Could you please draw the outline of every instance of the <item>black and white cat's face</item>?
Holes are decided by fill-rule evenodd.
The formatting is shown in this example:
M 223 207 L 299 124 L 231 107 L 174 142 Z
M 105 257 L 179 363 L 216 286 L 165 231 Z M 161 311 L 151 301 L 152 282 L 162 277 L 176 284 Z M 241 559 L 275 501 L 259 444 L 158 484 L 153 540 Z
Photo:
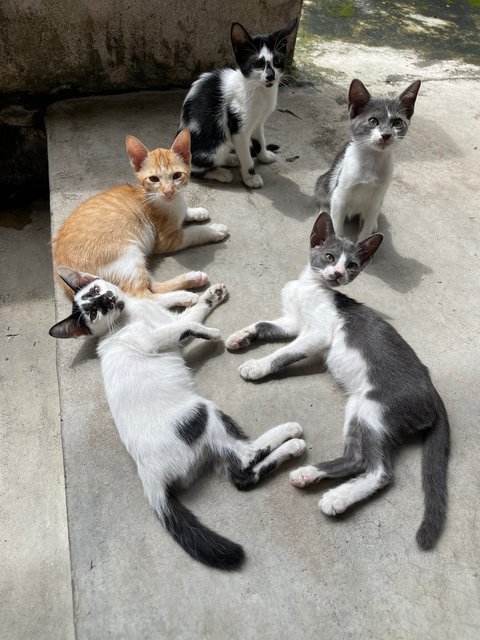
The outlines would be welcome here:
M 268 88 L 278 84 L 284 71 L 286 59 L 286 52 L 288 36 L 294 30 L 298 19 L 294 19 L 281 29 L 269 35 L 260 35 L 251 37 L 243 26 L 238 23 L 233 23 L 231 30 L 231 39 L 237 63 L 243 75 L 247 78 L 255 81 L 260 85 Z
M 75 294 L 72 305 L 72 312 L 70 316 L 59 322 L 50 329 L 49 334 L 56 338 L 74 338 L 86 335 L 101 336 L 115 328 L 116 324 L 125 308 L 125 298 L 123 292 L 115 285 L 90 274 L 82 273 L 61 266 L 58 270 L 59 275 Z
M 374 234 L 356 245 L 347 238 L 340 238 L 335 235 L 332 221 L 329 215 L 324 212 L 319 215 L 312 230 L 310 238 L 310 266 L 319 279 L 332 287 L 336 287 L 340 285 L 345 285 L 354 280 L 363 268 L 368 264 L 383 240 L 383 235 L 379 233 Z
M 415 102 L 421 82 L 417 80 L 395 99 L 383 97 L 373 98 L 360 80 L 354 79 L 350 86 L 348 99 L 352 133 L 356 141 L 377 151 L 381 152 L 392 147 L 396 141 L 402 140 L 407 132 L 411 117 L 413 115 Z

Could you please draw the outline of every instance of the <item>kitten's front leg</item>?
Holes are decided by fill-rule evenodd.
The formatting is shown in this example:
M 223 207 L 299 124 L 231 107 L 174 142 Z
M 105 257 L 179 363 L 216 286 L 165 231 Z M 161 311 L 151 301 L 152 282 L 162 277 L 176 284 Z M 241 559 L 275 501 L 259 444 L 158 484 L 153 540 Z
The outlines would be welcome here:
M 195 246 L 205 244 L 212 242 L 218 242 L 225 239 L 228 235 L 228 228 L 222 224 L 208 224 L 210 225 L 193 226 L 189 226 L 182 229 L 182 238 L 180 244 L 175 250 L 180 250 L 191 246 Z
M 260 146 L 260 150 L 257 157 L 260 162 L 268 164 L 278 161 L 275 153 L 267 149 L 264 131 L 264 126 L 262 122 L 256 129 L 252 137 L 259 141 Z
M 186 215 L 185 217 L 185 221 L 190 222 L 202 222 L 210 219 L 209 213 L 205 208 L 201 207 L 187 207 Z
M 206 327 L 199 323 L 190 321 L 186 322 L 179 321 L 160 328 L 156 330 L 144 338 L 145 342 L 148 344 L 147 351 L 157 353 L 171 351 L 186 344 L 190 338 L 200 338 L 200 339 L 217 341 L 221 339 L 220 331 L 214 328 Z
M 223 283 L 218 283 L 208 288 L 200 297 L 194 308 L 189 309 L 182 314 L 182 318 L 190 321 L 203 322 L 212 310 L 222 302 L 225 300 L 228 294 L 227 288 Z
M 312 340 L 305 336 L 297 338 L 289 344 L 277 350 L 271 354 L 261 359 L 253 359 L 246 362 L 239 367 L 239 374 L 246 380 L 257 380 L 274 373 L 289 365 L 302 360 L 313 354 L 317 349 L 317 345 L 312 345 Z
M 227 348 L 232 351 L 236 351 L 240 349 L 248 347 L 253 341 L 258 339 L 271 340 L 281 340 L 287 338 L 298 336 L 298 328 L 296 322 L 288 316 L 284 316 L 275 320 L 269 321 L 260 321 L 246 327 L 234 333 L 228 337 L 225 343 Z
M 335 232 L 337 236 L 342 237 L 344 233 L 344 225 L 347 214 L 347 204 L 346 200 L 343 196 L 338 193 L 338 187 L 333 193 L 331 198 L 330 213 L 332 220 Z
M 234 145 L 237 156 L 240 163 L 240 168 L 243 181 L 248 187 L 255 188 L 259 188 L 263 186 L 263 181 L 260 175 L 256 174 L 254 164 L 250 152 L 250 138 L 244 133 L 240 133 L 232 136 L 232 141 Z

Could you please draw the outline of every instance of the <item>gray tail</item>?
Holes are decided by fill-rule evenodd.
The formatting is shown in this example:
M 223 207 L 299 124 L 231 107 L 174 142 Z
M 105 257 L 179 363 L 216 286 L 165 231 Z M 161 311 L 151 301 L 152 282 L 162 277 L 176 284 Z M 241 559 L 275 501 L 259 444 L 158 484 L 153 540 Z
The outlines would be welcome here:
M 425 497 L 425 508 L 423 520 L 416 534 L 416 539 L 419 547 L 427 551 L 434 547 L 444 527 L 446 517 L 447 497 L 447 471 L 449 452 L 449 425 L 446 411 L 442 403 L 439 409 L 437 421 L 425 436 L 422 466 L 422 478 Z
M 155 507 L 157 514 L 176 542 L 193 558 L 211 567 L 228 570 L 233 570 L 239 568 L 245 559 L 244 551 L 241 546 L 214 532 L 202 524 L 195 515 L 179 502 L 171 492 L 167 492 L 160 504 Z

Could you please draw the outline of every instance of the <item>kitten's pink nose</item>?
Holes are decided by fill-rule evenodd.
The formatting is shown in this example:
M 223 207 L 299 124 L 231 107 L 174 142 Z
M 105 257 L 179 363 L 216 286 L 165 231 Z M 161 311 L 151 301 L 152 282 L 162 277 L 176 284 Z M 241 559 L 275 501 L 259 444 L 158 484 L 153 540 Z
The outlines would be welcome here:
M 344 276 L 345 274 L 345 269 L 341 267 L 335 267 L 334 272 L 336 278 L 340 278 Z
M 164 195 L 167 200 L 168 200 L 172 199 L 174 194 L 173 190 L 166 190 L 165 192 L 164 190 Z

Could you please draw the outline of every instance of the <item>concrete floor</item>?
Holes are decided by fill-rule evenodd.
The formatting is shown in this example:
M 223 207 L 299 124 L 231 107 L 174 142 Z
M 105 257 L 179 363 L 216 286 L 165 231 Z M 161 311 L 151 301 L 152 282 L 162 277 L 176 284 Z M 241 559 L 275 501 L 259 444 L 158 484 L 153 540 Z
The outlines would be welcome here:
M 287 638 L 314 634 L 323 638 L 428 639 L 477 638 L 480 630 L 478 497 L 480 472 L 477 424 L 480 411 L 478 353 L 479 290 L 478 141 L 479 68 L 452 61 L 427 64 L 413 52 L 324 42 L 309 62 L 323 71 L 313 86 L 285 88 L 268 126 L 268 139 L 282 144 L 277 164 L 258 168 L 266 184 L 262 190 L 248 191 L 236 176 L 232 185 L 191 184 L 188 202 L 208 207 L 213 221 L 227 223 L 231 236 L 224 244 L 193 249 L 152 262 L 157 276 L 165 278 L 188 269 L 206 269 L 212 282 L 224 281 L 230 289 L 230 301 L 215 311 L 208 323 L 221 329 L 223 337 L 255 319 L 276 317 L 281 286 L 300 271 L 307 259 L 309 234 L 315 212 L 311 197 L 316 176 L 326 168 L 347 132 L 346 93 L 351 77 L 361 77 L 373 93 L 400 92 L 417 76 L 423 80 L 410 133 L 398 151 L 393 183 L 387 196 L 379 228 L 386 238 L 375 262 L 345 291 L 388 317 L 429 367 L 449 412 L 452 430 L 448 525 L 434 553 L 420 553 L 413 539 L 424 507 L 420 481 L 420 445 L 414 442 L 398 452 L 395 485 L 340 519 L 328 519 L 317 509 L 323 486 L 302 493 L 288 484 L 288 465 L 249 494 L 239 493 L 224 480 L 206 474 L 182 498 L 207 525 L 244 545 L 249 560 L 241 572 L 225 575 L 195 563 L 170 539 L 147 506 L 134 466 L 118 439 L 104 397 L 92 343 L 49 341 L 45 336 L 53 318 L 50 300 L 34 326 L 47 351 L 43 365 L 51 377 L 53 352 L 57 345 L 66 495 L 61 490 L 61 439 L 52 451 L 41 442 L 43 454 L 56 462 L 50 507 L 57 516 L 50 538 L 41 545 L 61 560 L 50 564 L 51 574 L 40 573 L 41 556 L 32 567 L 6 550 L 18 578 L 15 591 L 7 581 L 4 638 L 71 638 L 70 576 L 66 566 L 65 501 L 66 496 L 76 636 L 81 640 L 101 638 Z M 126 132 L 139 136 L 150 147 L 170 144 L 176 127 L 182 95 L 146 93 L 61 103 L 52 108 L 48 120 L 51 191 L 52 233 L 80 201 L 112 184 L 132 179 L 122 143 Z M 242 381 L 236 369 L 249 355 L 225 353 L 221 347 L 197 343 L 188 348 L 188 361 L 196 368 L 199 390 L 236 418 L 253 437 L 281 421 L 298 420 L 304 428 L 310 463 L 340 453 L 344 397 L 321 367 L 298 368 L 257 385 Z M 6 503 L 27 497 L 41 513 L 37 493 L 46 494 L 44 471 L 30 492 L 21 482 L 11 482 L 19 462 L 36 441 L 36 409 L 25 421 L 26 429 L 6 435 L 11 442 L 4 472 L 13 488 Z M 54 380 L 36 374 L 53 418 L 41 422 L 58 433 L 58 399 Z M 45 534 L 44 526 L 20 514 L 24 544 Z M 51 298 L 51 277 L 42 237 L 43 261 L 34 260 L 35 278 L 46 282 Z M 13 265 L 24 260 L 14 242 L 32 231 L 27 227 L 5 245 Z M 35 288 L 21 271 L 9 288 L 27 287 L 23 301 L 35 299 Z M 16 355 L 26 369 L 33 359 L 27 343 Z M 69 312 L 63 293 L 56 291 L 57 316 Z M 19 525 L 9 518 L 9 537 L 18 543 Z M 30 593 L 40 591 L 48 603 L 31 605 Z M 255 354 L 270 352 L 271 344 L 256 347 Z M 22 317 L 33 317 L 33 302 Z M 24 393 L 15 406 L 26 405 Z M 58 630 L 49 626 L 56 615 Z

